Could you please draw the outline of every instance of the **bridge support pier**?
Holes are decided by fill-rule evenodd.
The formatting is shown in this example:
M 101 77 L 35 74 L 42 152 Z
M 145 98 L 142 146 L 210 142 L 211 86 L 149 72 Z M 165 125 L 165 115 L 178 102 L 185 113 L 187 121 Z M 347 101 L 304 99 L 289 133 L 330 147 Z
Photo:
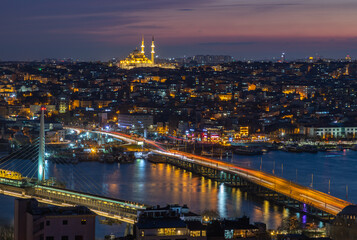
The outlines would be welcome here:
M 135 233 L 133 232 L 134 230 L 133 224 L 127 223 L 126 222 L 126 226 L 124 236 L 132 235 Z
M 193 173 L 210 179 L 218 183 L 223 183 L 229 186 L 234 187 L 240 188 L 244 192 L 248 192 L 266 199 L 278 205 L 284 206 L 299 212 L 313 216 L 325 221 L 328 221 L 334 218 L 334 216 L 328 213 L 324 212 L 298 200 L 294 199 L 290 191 L 290 195 L 285 195 L 278 192 L 274 189 L 270 189 L 263 186 L 258 183 L 253 182 L 247 177 L 228 171 L 223 171 L 217 168 L 215 164 L 209 165 L 202 165 L 193 163 L 177 157 L 167 157 L 167 163 L 182 169 L 189 171 Z

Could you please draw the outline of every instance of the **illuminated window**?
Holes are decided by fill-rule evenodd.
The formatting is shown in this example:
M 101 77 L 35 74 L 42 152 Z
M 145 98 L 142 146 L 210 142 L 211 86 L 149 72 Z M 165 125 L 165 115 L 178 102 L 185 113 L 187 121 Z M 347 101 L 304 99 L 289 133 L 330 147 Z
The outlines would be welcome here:
M 200 235 L 200 231 L 190 231 L 190 236 L 193 237 L 200 237 L 201 233 Z
M 227 239 L 232 239 L 233 237 L 233 230 L 225 230 L 224 234 L 224 238 Z
M 178 235 L 182 235 L 179 233 L 177 235 L 176 231 L 176 228 L 162 228 L 158 229 L 158 235 L 167 236 Z

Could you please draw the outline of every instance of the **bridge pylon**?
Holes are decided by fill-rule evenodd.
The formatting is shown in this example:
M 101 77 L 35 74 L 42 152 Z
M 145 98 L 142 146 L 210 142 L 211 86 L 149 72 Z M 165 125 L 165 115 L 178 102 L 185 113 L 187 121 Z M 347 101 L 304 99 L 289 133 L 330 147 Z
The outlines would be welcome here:
M 39 143 L 39 147 L 38 166 L 38 181 L 42 181 L 45 180 L 45 170 L 44 166 L 45 158 L 45 136 L 44 117 L 44 112 L 46 109 L 46 108 L 42 106 L 41 109 L 40 126 Z

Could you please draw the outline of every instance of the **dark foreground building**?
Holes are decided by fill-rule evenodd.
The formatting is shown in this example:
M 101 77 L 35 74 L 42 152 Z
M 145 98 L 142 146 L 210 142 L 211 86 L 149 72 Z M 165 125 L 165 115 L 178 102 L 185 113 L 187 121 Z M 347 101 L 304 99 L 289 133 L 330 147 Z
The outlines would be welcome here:
M 341 239 L 346 240 L 357 240 L 357 205 L 352 205 L 345 207 L 338 215 L 332 224 L 330 228 L 330 234 L 332 238 L 337 240 Z
M 78 206 L 76 207 L 39 207 L 36 199 L 15 199 L 15 217 L 14 222 L 15 234 L 15 240 L 95 240 L 95 214 L 85 207 Z
M 185 206 L 181 207 L 177 205 L 169 205 L 161 208 L 159 206 L 148 209 L 141 213 L 135 228 L 135 239 L 140 240 L 217 240 L 242 239 L 267 240 L 271 237 L 267 234 L 265 224 L 259 223 L 253 225 L 249 223 L 249 218 L 245 217 L 227 220 L 228 219 L 204 221 L 202 217 L 189 211 L 189 209 Z

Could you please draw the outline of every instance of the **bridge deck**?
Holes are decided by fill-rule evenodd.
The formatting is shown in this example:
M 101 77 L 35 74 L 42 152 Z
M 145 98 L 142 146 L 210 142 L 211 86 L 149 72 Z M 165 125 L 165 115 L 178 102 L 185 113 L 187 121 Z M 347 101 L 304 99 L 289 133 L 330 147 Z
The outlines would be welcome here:
M 202 165 L 233 174 L 235 174 L 256 184 L 301 202 L 333 215 L 337 215 L 344 208 L 352 204 L 352 203 L 346 201 L 322 192 L 300 185 L 279 177 L 263 172 L 256 170 L 239 167 L 236 165 L 212 159 L 187 153 L 173 150 L 164 152 L 155 150 L 156 153 L 181 159 L 183 161 L 188 161 L 193 163 Z
M 142 204 L 111 198 L 64 189 L 48 186 L 25 184 L 21 181 L 10 181 L 0 178 L 0 193 L 10 196 L 21 198 L 35 198 L 40 202 L 60 206 L 70 206 L 79 205 L 87 207 L 99 215 L 115 219 L 129 223 L 136 223 L 138 211 L 146 209 L 148 206 Z
M 144 141 L 145 143 L 153 146 L 153 151 L 156 153 L 164 156 L 178 158 L 183 161 L 187 161 L 192 163 L 209 167 L 229 173 L 235 174 L 256 184 L 286 196 L 300 202 L 314 207 L 320 210 L 333 215 L 337 215 L 341 210 L 347 206 L 352 205 L 352 203 L 313 189 L 300 185 L 274 175 L 256 170 L 241 167 L 221 161 L 184 152 L 172 150 L 165 150 L 156 143 L 156 142 L 142 138 L 134 138 L 129 135 L 115 132 L 95 131 L 93 132 L 98 133 L 106 134 L 129 142 L 138 141 Z M 82 131 L 90 131 L 83 129 L 76 129 Z

